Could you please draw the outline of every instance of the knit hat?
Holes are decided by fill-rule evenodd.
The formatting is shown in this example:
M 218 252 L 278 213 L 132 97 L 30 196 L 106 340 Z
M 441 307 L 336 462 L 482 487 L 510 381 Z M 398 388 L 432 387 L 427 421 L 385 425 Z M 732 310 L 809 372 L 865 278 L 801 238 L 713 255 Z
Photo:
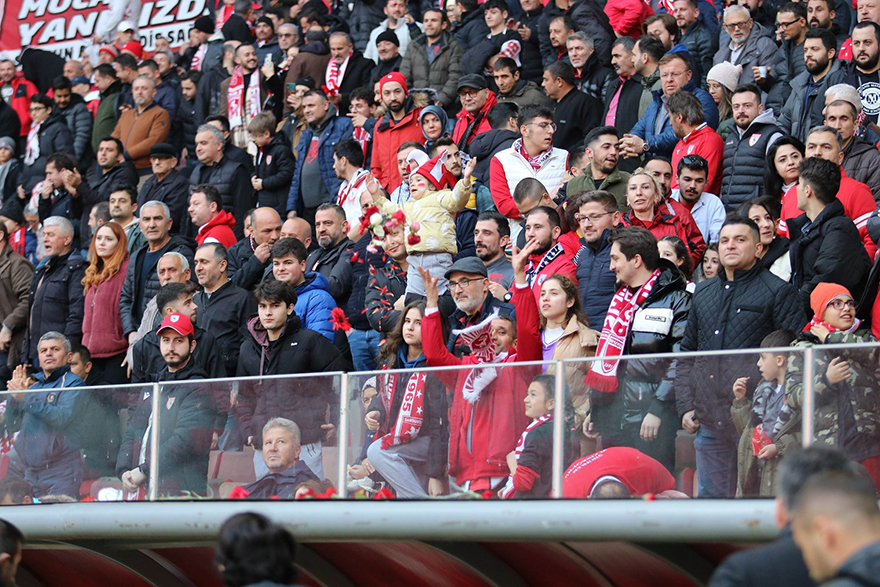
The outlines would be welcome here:
M 380 92 L 381 92 L 385 84 L 393 82 L 399 83 L 403 88 L 405 93 L 408 94 L 406 79 L 404 75 L 399 72 L 391 72 L 381 78 L 380 82 Z
M 427 179 L 434 185 L 438 191 L 455 184 L 458 180 L 449 171 L 446 164 L 448 150 L 444 149 L 441 153 L 417 169 L 415 173 L 421 175 Z
M 739 84 L 739 80 L 742 73 L 742 65 L 734 65 L 728 62 L 722 62 L 712 67 L 707 74 L 707 81 L 715 81 L 733 92 Z
M 396 34 L 390 29 L 387 29 L 380 34 L 379 34 L 376 40 L 376 44 L 383 41 L 387 41 L 392 43 L 399 47 L 400 45 L 400 41 Z
M 843 295 L 852 297 L 849 291 L 846 287 L 835 283 L 821 282 L 815 287 L 810 296 L 810 306 L 814 313 L 814 321 L 820 322 L 824 321 L 824 313 L 830 303 L 835 299 Z
M 25 219 L 21 205 L 15 197 L 9 197 L 3 204 L 2 208 L 0 208 L 0 216 L 7 218 L 20 225 L 25 225 Z
M 269 17 L 265 16 L 262 16 L 257 19 L 255 24 L 266 24 L 270 27 L 274 34 L 274 23 Z
M 143 47 L 140 42 L 135 41 L 131 41 L 124 46 L 121 51 L 127 52 L 133 55 L 136 59 L 141 60 L 143 55 Z
M 500 55 L 514 60 L 519 68 L 522 66 L 520 58 L 521 50 L 521 45 L 519 41 L 513 40 L 509 40 L 503 44 L 499 53 Z
M 12 138 L 3 136 L 5 137 L 0 137 L 0 148 L 8 148 L 12 153 L 13 158 L 16 152 L 16 142 Z
M 215 29 L 214 21 L 212 20 L 210 16 L 205 15 L 198 18 L 194 23 L 194 28 L 199 31 L 209 34 L 213 34 Z
M 118 53 L 116 49 L 111 45 L 104 45 L 99 49 L 98 53 L 105 52 L 109 54 L 114 58 L 118 57 Z

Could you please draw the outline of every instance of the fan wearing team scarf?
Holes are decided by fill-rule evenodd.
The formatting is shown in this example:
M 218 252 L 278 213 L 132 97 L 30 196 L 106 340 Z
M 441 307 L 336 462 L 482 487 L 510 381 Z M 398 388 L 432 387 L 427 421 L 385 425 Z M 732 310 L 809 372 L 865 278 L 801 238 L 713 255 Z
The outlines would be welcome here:
M 529 386 L 524 402 L 526 416 L 532 419 L 518 441 L 515 450 L 508 455 L 507 460 L 511 473 L 505 486 L 498 492 L 498 496 L 503 499 L 534 497 L 549 497 L 552 479 L 553 433 L 553 425 L 552 418 L 555 405 L 554 397 L 555 377 L 546 375 L 537 375 Z
M 880 362 L 880 353 L 877 348 L 822 351 L 818 347 L 814 352 L 814 442 L 841 447 L 848 458 L 858 461 L 865 466 L 875 484 L 880 486 L 880 397 L 877 392 L 877 366 Z M 855 303 L 849 291 L 841 285 L 822 282 L 811 292 L 810 304 L 815 316 L 794 345 L 801 348 L 817 344 L 843 344 L 877 342 L 868 329 L 855 316 Z M 785 394 L 787 406 L 796 411 L 803 409 L 804 387 L 803 383 L 804 363 L 803 353 L 795 353 L 790 357 L 785 378 Z
M 367 190 L 382 214 L 391 215 L 402 209 L 407 217 L 407 229 L 419 233 L 410 237 L 407 243 L 407 260 L 409 264 L 406 295 L 425 297 L 425 288 L 418 268 L 425 268 L 441 276 L 452 266 L 453 258 L 458 252 L 456 236 L 455 215 L 465 207 L 471 195 L 471 179 L 476 162 L 473 158 L 468 164 L 461 180 L 456 182 L 447 165 L 447 151 L 443 150 L 440 154 L 414 170 L 410 167 L 410 200 L 401 204 L 392 203 L 371 174 L 366 177 Z M 445 293 L 448 288 L 447 279 L 440 278 L 440 292 Z
M 437 371 L 436 376 L 454 393 L 449 418 L 449 474 L 460 487 L 475 491 L 496 490 L 510 474 L 506 456 L 514 450 L 521 433 L 529 422 L 521 407 L 529 382 L 541 371 L 539 366 L 514 366 L 519 359 L 514 349 L 516 326 L 514 318 L 494 311 L 477 324 L 454 332 L 470 349 L 470 354 L 459 358 L 450 353 L 446 345 L 449 338 L 442 330 L 447 323 L 439 311 L 438 278 L 432 277 L 430 271 L 421 270 L 427 297 L 425 316 L 422 321 L 422 343 L 428 366 L 474 366 L 486 364 L 499 365 L 479 368 Z M 463 282 L 461 272 L 450 276 Z

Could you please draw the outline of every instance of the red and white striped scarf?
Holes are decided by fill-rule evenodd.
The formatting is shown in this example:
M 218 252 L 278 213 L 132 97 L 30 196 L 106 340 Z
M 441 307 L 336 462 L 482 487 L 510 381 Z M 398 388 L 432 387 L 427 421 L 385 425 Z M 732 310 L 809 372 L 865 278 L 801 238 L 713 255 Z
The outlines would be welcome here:
M 32 165 L 40 157 L 39 134 L 38 134 L 43 122 L 36 124 L 32 124 L 28 133 L 24 163 L 27 165 Z
M 327 66 L 326 81 L 325 89 L 328 97 L 338 95 L 345 72 L 353 52 L 351 52 L 340 65 L 336 59 L 331 58 Z
M 260 71 L 255 69 L 250 75 L 247 99 L 245 101 L 244 86 L 244 74 L 241 66 L 236 66 L 231 77 L 228 94 L 228 116 L 230 129 L 244 125 L 243 115 L 245 102 L 249 102 L 248 121 L 261 111 L 260 98 Z
M 622 355 L 635 312 L 647 298 L 660 274 L 660 270 L 656 269 L 646 283 L 634 292 L 627 286 L 621 287 L 614 296 L 607 313 L 595 356 L 602 359 L 593 362 L 589 372 L 585 378 L 586 385 L 601 392 L 613 392 L 617 390 L 618 384 L 616 373 L 619 363 L 617 358 Z
M 364 153 L 365 158 L 366 157 L 368 149 L 369 144 L 372 139 L 372 135 L 362 127 L 355 127 L 353 133 L 353 138 L 358 141 Z
M 517 463 L 523 451 L 528 434 L 534 429 L 546 422 L 552 420 L 552 413 L 540 417 L 532 421 L 526 428 L 518 440 L 514 450 Z M 501 494 L 502 499 L 509 499 L 513 497 L 515 493 L 514 482 L 514 474 L 510 474 Z
M 207 43 L 202 43 L 199 47 L 193 56 L 191 63 L 190 69 L 196 71 L 201 71 L 202 66 L 207 49 Z
M 358 169 L 350 182 L 344 183 L 340 188 L 336 203 L 340 206 L 344 206 L 344 205 L 353 192 L 357 191 L 359 187 L 363 184 L 369 172 L 363 169 Z
M 391 447 L 409 442 L 417 438 L 424 420 L 424 398 L 427 373 L 423 372 L 418 372 L 411 375 L 404 391 L 404 395 L 396 421 L 392 430 L 388 421 L 384 427 L 386 432 L 381 438 L 381 446 L 384 451 Z M 381 388 L 380 394 L 386 413 L 390 416 L 393 398 L 397 387 L 399 374 L 390 374 L 384 376 L 385 381 Z M 381 427 L 375 439 L 379 439 L 382 429 Z
M 540 170 L 549 159 L 552 153 L 552 148 L 540 153 L 536 156 L 532 157 L 527 153 L 525 152 L 522 139 L 521 138 L 514 141 L 513 145 L 512 145 L 516 152 L 520 154 L 531 166 L 536 171 Z

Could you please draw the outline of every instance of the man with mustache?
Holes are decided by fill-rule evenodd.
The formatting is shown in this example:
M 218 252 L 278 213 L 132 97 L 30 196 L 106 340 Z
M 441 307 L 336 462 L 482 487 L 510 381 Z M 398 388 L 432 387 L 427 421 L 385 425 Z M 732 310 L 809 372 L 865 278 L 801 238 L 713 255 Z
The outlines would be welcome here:
M 880 111 L 880 64 L 880 25 L 874 22 L 864 21 L 856 25 L 852 33 L 852 61 L 846 68 L 846 74 L 842 81 L 857 88 L 861 97 L 863 110 L 865 117 L 863 124 L 867 125 L 870 122 L 877 122 Z
M 810 0 L 807 4 L 807 21 L 810 28 L 817 28 L 829 30 L 835 34 L 839 44 L 845 41 L 847 36 L 847 30 L 843 30 L 841 25 L 838 21 L 834 0 Z
M 400 186 L 402 181 L 397 164 L 397 154 L 399 147 L 410 140 L 421 144 L 424 139 L 419 122 L 421 108 L 416 108 L 408 98 L 407 79 L 403 73 L 396 72 L 388 74 L 378 82 L 382 100 L 387 112 L 376 124 L 374 133 L 371 172 L 384 189 L 390 193 Z
M 722 201 L 729 208 L 734 208 L 747 201 L 755 198 L 763 194 L 765 164 L 767 151 L 781 135 L 776 125 L 776 121 L 771 108 L 765 111 L 761 101 L 761 91 L 757 86 L 750 84 L 737 87 L 731 100 L 736 132 L 731 132 L 724 143 L 723 158 L 723 173 L 720 194 Z M 710 192 L 715 193 L 710 187 Z
M 626 200 L 627 183 L 631 174 L 620 170 L 618 166 L 620 155 L 620 149 L 619 145 L 620 135 L 617 129 L 613 126 L 603 126 L 592 130 L 584 139 L 585 153 L 589 162 L 589 174 L 585 168 L 582 175 L 571 180 L 566 186 L 566 193 L 572 195 L 597 190 L 601 190 L 611 193 L 616 199 L 621 210 L 625 212 L 629 210 Z

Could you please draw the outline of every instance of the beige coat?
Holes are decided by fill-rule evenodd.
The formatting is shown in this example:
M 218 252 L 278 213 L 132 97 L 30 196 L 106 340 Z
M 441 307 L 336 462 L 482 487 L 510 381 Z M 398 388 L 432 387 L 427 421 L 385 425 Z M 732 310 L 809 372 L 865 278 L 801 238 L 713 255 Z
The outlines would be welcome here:
M 594 357 L 598 343 L 600 333 L 581 323 L 573 316 L 566 327 L 554 350 L 553 361 L 559 360 L 585 358 Z M 589 392 L 584 379 L 592 363 L 587 361 L 583 361 L 567 366 L 565 375 L 575 413 L 575 425 L 580 426 L 583 422 L 589 409 Z M 555 374 L 556 370 L 555 365 L 550 365 L 546 374 Z

